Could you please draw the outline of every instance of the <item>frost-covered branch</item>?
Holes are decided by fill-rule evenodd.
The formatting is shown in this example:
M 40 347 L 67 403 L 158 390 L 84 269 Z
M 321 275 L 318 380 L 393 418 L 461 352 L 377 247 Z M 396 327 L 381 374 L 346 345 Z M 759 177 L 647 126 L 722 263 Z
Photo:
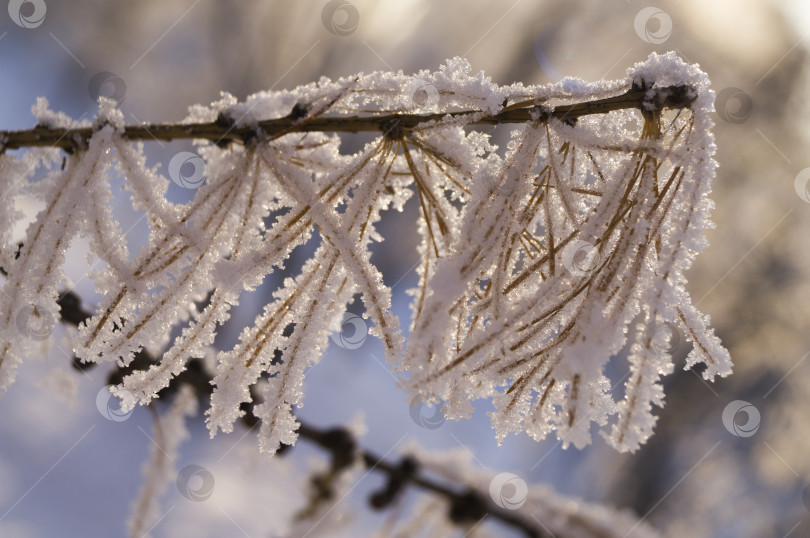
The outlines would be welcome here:
M 143 466 L 144 482 L 138 497 L 132 506 L 128 523 L 129 535 L 133 537 L 145 538 L 151 535 L 149 531 L 160 519 L 159 500 L 171 482 L 176 471 L 174 463 L 178 456 L 179 445 L 189 437 L 186 427 L 186 418 L 197 414 L 197 399 L 194 391 L 185 385 L 178 392 L 169 410 L 162 416 L 153 415 L 155 422 L 149 461 Z
M 686 365 L 705 363 L 704 378 L 730 374 L 731 358 L 686 292 L 686 272 L 706 243 L 703 232 L 711 226 L 714 139 L 711 131 L 713 95 L 706 74 L 669 52 L 634 65 L 622 80 L 590 82 L 570 78 L 549 86 L 497 85 L 459 58 L 415 75 L 380 72 L 317 82 L 287 91 L 261 92 L 240 103 L 229 94 L 208 106 L 195 105 L 181 124 L 156 128 L 194 138 L 199 149 L 169 163 L 171 181 L 197 191 L 187 204 L 172 204 L 165 196 L 169 180 L 146 164 L 143 140 L 162 137 L 142 126 L 128 127 L 114 102 L 101 98 L 97 120 L 80 122 L 50 110 L 43 99 L 34 106 L 38 129 L 4 136 L 5 148 L 33 145 L 26 152 L 0 154 L 0 263 L 7 270 L 0 313 L 0 392 L 13 383 L 18 366 L 33 347 L 30 337 L 56 318 L 68 245 L 80 238 L 88 242 L 95 269 L 89 273 L 103 299 L 73 337 L 73 349 L 82 362 L 112 362 L 128 367 L 146 352 L 161 360 L 130 371 L 113 388 L 125 408 L 148 404 L 210 346 L 242 296 L 285 268 L 292 251 L 307 251 L 305 264 L 286 278 L 231 349 L 218 350 L 207 424 L 211 435 L 230 431 L 251 404 L 260 421 L 260 449 L 269 453 L 295 441 L 299 425 L 293 410 L 303 402 L 304 375 L 320 359 L 349 302 L 361 295 L 371 334 L 380 339 L 392 368 L 410 373 L 405 389 L 413 396 L 443 402 L 443 414 L 454 419 L 471 416 L 474 401 L 485 397 L 495 404 L 491 417 L 498 439 L 515 432 L 541 439 L 554 432 L 565 445 L 587 446 L 594 421 L 610 444 L 621 451 L 634 451 L 653 433 L 655 407 L 664 405 L 661 377 L 675 369 L 662 327 L 678 329 L 694 344 Z M 385 210 L 401 211 L 411 197 L 418 205 L 419 262 L 408 339 L 392 309 L 392 291 L 371 259 L 370 243 L 385 240 L 377 227 Z M 137 252 L 130 252 L 111 187 L 112 176 L 125 178 L 126 202 L 144 215 L 150 235 Z M 12 234 L 24 218 L 14 205 L 26 194 L 39 198 L 45 208 L 29 220 L 19 249 Z M 372 129 L 380 133 L 353 155 L 342 154 L 340 130 Z M 513 123 L 507 147 L 498 149 L 478 124 Z M 608 371 L 625 371 L 623 395 L 616 397 Z M 259 403 L 250 388 L 265 377 Z
M 585 115 L 601 114 L 624 109 L 641 109 L 651 105 L 662 108 L 687 108 L 694 100 L 697 94 L 692 86 L 685 84 L 647 90 L 636 86 L 618 96 L 566 105 L 546 106 L 543 101 L 536 99 L 512 103 L 505 102 L 503 110 L 496 114 L 486 114 L 479 110 L 470 110 L 428 114 L 399 113 L 356 116 L 318 116 L 309 112 L 310 106 L 305 103 L 296 103 L 288 115 L 283 117 L 258 121 L 254 126 L 236 126 L 234 119 L 223 115 L 213 122 L 197 123 L 126 125 L 121 132 L 122 138 L 132 141 L 168 141 L 184 139 L 204 139 L 220 144 L 249 141 L 261 136 L 272 137 L 299 132 L 335 132 L 388 131 L 395 125 L 407 131 L 427 122 L 441 123 L 460 120 L 469 125 L 491 125 L 529 122 L 537 118 L 533 107 L 542 107 L 545 119 L 551 118 L 570 123 Z M 94 127 L 68 128 L 41 125 L 29 130 L 0 131 L 0 150 L 32 147 L 57 147 L 68 150 L 86 146 L 94 132 Z

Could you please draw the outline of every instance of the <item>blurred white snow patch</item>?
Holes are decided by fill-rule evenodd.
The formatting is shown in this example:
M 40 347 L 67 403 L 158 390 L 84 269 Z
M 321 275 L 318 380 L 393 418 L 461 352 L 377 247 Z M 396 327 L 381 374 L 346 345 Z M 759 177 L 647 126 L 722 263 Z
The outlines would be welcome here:
M 269 457 L 258 453 L 254 442 L 243 443 L 233 446 L 238 440 L 231 436 L 220 442 L 205 443 L 205 454 L 195 458 L 194 462 L 209 470 L 215 479 L 212 495 L 203 502 L 191 502 L 183 497 L 175 487 L 162 502 L 163 507 L 176 506 L 154 531 L 157 535 L 178 536 L 285 536 L 288 530 L 286 526 L 291 514 L 295 514 L 307 502 L 305 482 L 309 478 L 293 465 L 293 459 L 288 457 Z M 181 468 L 186 462 L 178 462 L 176 467 Z
M 78 402 L 78 383 L 75 375 L 61 368 L 54 368 L 44 377 L 39 380 L 36 384 L 50 394 L 59 401 L 67 403 L 72 411 L 76 410 Z
M 41 356 L 51 356 L 46 359 L 24 361 L 20 366 L 18 380 L 9 390 L 3 398 L 4 402 L 8 409 L 24 410 L 24 412 L 9 412 L 5 414 L 5 420 L 0 423 L 0 436 L 13 436 L 17 443 L 36 454 L 49 454 L 54 443 L 61 444 L 68 439 L 75 439 L 76 432 L 86 429 L 88 414 L 83 411 L 84 403 L 90 403 L 95 411 L 94 399 L 95 392 L 79 395 L 77 385 L 77 401 L 83 402 L 78 413 L 64 404 L 60 399 L 49 396 L 40 385 L 56 368 L 55 361 L 61 364 L 69 362 L 62 353 L 51 348 Z M 64 374 L 70 375 L 71 371 Z

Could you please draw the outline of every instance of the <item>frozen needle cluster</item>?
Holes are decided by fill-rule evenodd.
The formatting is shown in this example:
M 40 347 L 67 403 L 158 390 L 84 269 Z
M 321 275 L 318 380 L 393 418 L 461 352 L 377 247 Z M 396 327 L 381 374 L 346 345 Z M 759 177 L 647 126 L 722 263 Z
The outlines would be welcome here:
M 240 104 L 228 94 L 211 106 L 194 106 L 184 125 L 212 122 L 252 134 L 237 142 L 197 141 L 207 178 L 189 203 L 173 204 L 164 197 L 169 180 L 147 165 L 142 144 L 127 136 L 121 112 L 103 98 L 96 122 L 79 124 L 39 102 L 34 108 L 40 128 L 91 128 L 88 139 L 77 139 L 65 165 L 59 148 L 42 148 L 0 156 L 0 265 L 6 271 L 0 313 L 0 388 L 7 389 L 31 341 L 19 332 L 58 319 L 66 248 L 78 237 L 86 238 L 101 267 L 90 275 L 104 299 L 74 337 L 74 351 L 83 361 L 129 363 L 141 348 L 161 358 L 148 369 L 131 373 L 115 391 L 126 407 L 147 403 L 195 358 L 203 355 L 243 294 L 286 265 L 292 250 L 316 237 L 319 245 L 298 274 L 287 279 L 233 348 L 218 352 L 211 405 L 206 412 L 210 432 L 231 431 L 259 378 L 266 378 L 255 414 L 261 419 L 261 448 L 269 452 L 296 439 L 295 407 L 301 404 L 304 372 L 320 358 L 350 299 L 360 293 L 369 319 L 393 367 L 410 373 L 406 387 L 412 394 L 443 401 L 443 412 L 452 419 L 471 415 L 474 398 L 493 398 L 492 421 L 498 438 L 522 430 L 539 439 L 554 431 L 566 444 L 587 445 L 594 421 L 617 450 L 634 450 L 652 433 L 654 405 L 664 405 L 660 378 L 674 368 L 661 327 L 677 327 L 693 345 L 686 367 L 705 362 L 704 378 L 730 373 L 730 358 L 685 290 L 685 272 L 706 243 L 702 233 L 711 226 L 709 190 L 714 173 L 712 122 L 713 95 L 706 74 L 671 54 L 651 56 L 618 81 L 590 83 L 570 78 L 550 86 L 497 85 L 460 58 L 449 60 L 435 72 L 362 74 L 333 81 L 326 79 L 288 91 L 258 93 Z M 418 197 L 421 264 L 407 346 L 391 304 L 391 291 L 370 259 L 369 243 L 383 239 L 375 228 L 384 210 L 400 210 L 411 196 Z M 111 205 L 110 177 L 123 176 L 135 210 L 143 212 L 150 230 L 147 244 L 132 253 Z M 353 155 L 341 154 L 339 130 L 349 118 L 395 115 L 378 128 L 379 136 Z M 44 202 L 18 246 L 10 231 L 20 217 L 14 202 L 29 190 Z M 624 351 L 629 363 L 622 398 L 616 398 L 605 367 Z M 503 150 L 475 126 L 484 123 L 510 124 L 511 138 Z M 286 131 L 267 133 L 261 121 L 286 117 L 294 120 Z M 172 327 L 183 331 L 170 341 Z

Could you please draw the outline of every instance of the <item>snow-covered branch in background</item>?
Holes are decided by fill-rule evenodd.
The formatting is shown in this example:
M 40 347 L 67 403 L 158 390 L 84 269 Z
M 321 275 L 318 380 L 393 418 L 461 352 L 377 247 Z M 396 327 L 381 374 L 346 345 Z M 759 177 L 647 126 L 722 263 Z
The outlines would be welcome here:
M 159 417 L 155 413 L 154 436 L 149 438 L 152 443 L 150 450 L 150 460 L 143 465 L 144 482 L 138 497 L 132 506 L 128 526 L 129 535 L 146 538 L 162 516 L 159 501 L 164 492 L 174 480 L 177 470 L 175 466 L 180 444 L 187 439 L 189 435 L 186 426 L 186 420 L 197 413 L 197 396 L 189 386 L 183 386 L 180 390 L 166 413 Z
M 475 398 L 494 399 L 492 418 L 498 438 L 522 430 L 539 439 L 551 432 L 580 448 L 590 442 L 591 421 L 600 425 L 607 440 L 619 450 L 634 450 L 650 436 L 655 420 L 651 407 L 664 404 L 660 378 L 674 367 L 661 326 L 678 326 L 694 345 L 686 366 L 704 362 L 706 379 L 730 373 L 730 358 L 686 293 L 684 273 L 705 243 L 712 203 L 708 196 L 715 168 L 711 118 L 713 96 L 706 74 L 671 54 L 652 56 L 628 70 L 625 80 L 590 83 L 571 78 L 549 86 L 498 86 L 457 57 L 434 72 L 363 74 L 334 81 L 326 79 L 288 91 L 260 92 L 240 104 L 229 94 L 210 106 L 194 106 L 184 124 L 192 137 L 200 125 L 214 126 L 216 135 L 200 136 L 194 175 L 170 170 L 186 187 L 199 187 L 192 201 L 174 205 L 164 198 L 169 180 L 146 166 L 142 146 L 111 101 L 102 99 L 96 123 L 78 122 L 50 111 L 43 99 L 34 107 L 39 131 L 56 133 L 49 148 L 33 142 L 27 153 L 0 156 L 2 266 L 6 273 L 0 317 L 0 389 L 8 388 L 31 340 L 19 332 L 58 320 L 58 288 L 68 283 L 62 270 L 66 248 L 77 237 L 89 238 L 91 251 L 103 264 L 91 275 L 104 300 L 76 334 L 73 351 L 84 361 L 129 364 L 142 348 L 161 358 L 147 369 L 135 371 L 114 389 L 126 408 L 148 403 L 210 345 L 244 290 L 252 290 L 285 264 L 292 250 L 318 235 L 319 246 L 297 275 L 288 279 L 232 349 L 219 352 L 208 418 L 209 432 L 230 431 L 263 373 L 271 375 L 255 413 L 261 420 L 260 447 L 269 453 L 297 438 L 293 408 L 301 403 L 304 372 L 318 361 L 349 300 L 358 292 L 392 367 L 411 373 L 406 387 L 412 394 L 443 401 L 447 417 L 469 417 Z M 383 239 L 375 227 L 383 210 L 400 209 L 415 194 L 421 210 L 420 281 L 413 293 L 411 331 L 407 344 L 391 308 L 391 291 L 370 259 L 369 243 Z M 133 254 L 111 209 L 111 173 L 123 175 L 135 210 L 144 212 L 151 231 L 146 245 Z M 16 224 L 15 199 L 31 190 L 46 206 L 29 225 L 19 250 L 9 231 Z M 340 154 L 340 137 L 327 131 L 357 130 L 358 124 L 381 133 L 354 156 Z M 615 399 L 605 366 L 629 344 L 624 398 Z M 506 150 L 501 151 L 474 125 L 517 122 Z M 0 143 L 11 149 L 43 135 L 5 133 Z M 38 182 L 28 181 L 41 169 L 48 173 Z M 182 327 L 182 333 L 169 342 L 172 327 Z M 200 310 L 187 307 L 210 296 Z M 59 147 L 69 149 L 66 164 Z
M 564 496 L 543 485 L 527 483 L 517 475 L 508 472 L 496 473 L 483 469 L 475 464 L 472 453 L 462 447 L 446 452 L 429 451 L 415 444 L 411 444 L 402 451 L 419 462 L 423 474 L 465 486 L 490 498 L 496 506 L 508 512 L 531 515 L 526 524 L 526 528 L 536 528 L 537 535 L 589 538 L 661 537 L 659 533 L 629 511 L 623 511 L 594 504 L 586 503 L 579 499 Z M 429 529 L 432 522 L 425 522 L 423 517 L 415 517 L 410 525 L 420 529 Z M 439 506 L 429 510 L 437 515 L 435 524 L 439 525 L 443 507 Z M 410 536 L 407 532 L 400 536 Z M 404 520 L 403 526 L 410 523 Z

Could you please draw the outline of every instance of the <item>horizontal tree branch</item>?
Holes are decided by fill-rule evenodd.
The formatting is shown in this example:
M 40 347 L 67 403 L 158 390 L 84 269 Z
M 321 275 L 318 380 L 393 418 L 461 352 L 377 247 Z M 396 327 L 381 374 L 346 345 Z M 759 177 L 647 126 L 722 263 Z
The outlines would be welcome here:
M 259 133 L 271 138 L 294 132 L 335 132 L 388 131 L 394 121 L 404 130 L 413 129 L 423 122 L 461 119 L 468 116 L 480 115 L 482 111 L 462 111 L 428 114 L 391 114 L 340 116 L 306 116 L 306 107 L 297 105 L 287 117 L 259 121 L 256 127 L 234 127 L 233 122 L 222 119 L 209 123 L 129 125 L 124 127 L 123 136 L 131 140 L 153 140 L 168 141 L 180 139 L 206 139 L 221 144 L 255 139 Z M 491 125 L 529 122 L 536 116 L 539 108 L 541 121 L 551 117 L 573 124 L 579 117 L 631 108 L 642 109 L 688 108 L 697 96 L 693 87 L 684 85 L 648 89 L 635 85 L 630 90 L 618 96 L 572 104 L 549 107 L 534 101 L 526 101 L 509 105 L 500 113 L 471 120 L 470 125 Z M 86 144 L 94 132 L 92 127 L 72 129 L 38 126 L 32 129 L 15 131 L 0 131 L 0 150 L 51 146 L 69 150 Z

